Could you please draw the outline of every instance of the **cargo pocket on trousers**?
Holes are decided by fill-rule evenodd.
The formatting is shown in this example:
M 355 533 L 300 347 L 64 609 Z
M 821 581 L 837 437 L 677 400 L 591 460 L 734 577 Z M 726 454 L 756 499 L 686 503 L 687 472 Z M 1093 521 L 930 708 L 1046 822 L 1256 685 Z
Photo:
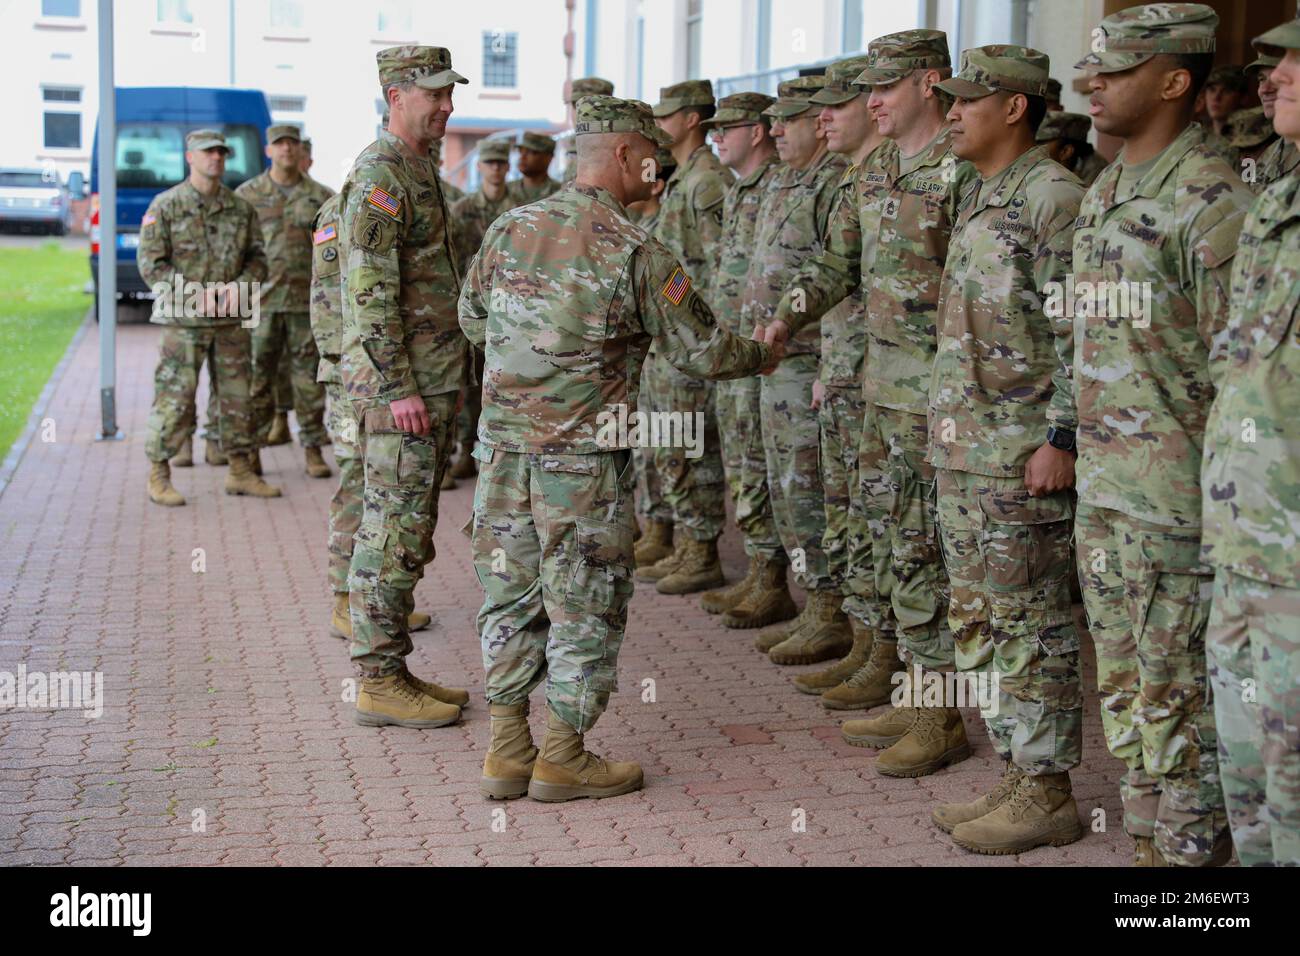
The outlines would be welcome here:
M 913 580 L 922 569 L 942 562 L 933 499 L 935 484 L 933 478 L 925 480 L 907 460 L 896 459 L 890 463 L 891 478 L 897 490 L 892 510 L 894 525 L 892 532 L 894 542 L 892 560 L 894 576 L 901 585 Z
M 588 612 L 602 617 L 609 613 L 615 605 L 619 590 L 626 589 L 630 581 L 631 529 L 586 517 L 576 517 L 575 522 L 575 554 L 572 560 L 569 582 L 564 601 L 565 610 L 574 613 Z

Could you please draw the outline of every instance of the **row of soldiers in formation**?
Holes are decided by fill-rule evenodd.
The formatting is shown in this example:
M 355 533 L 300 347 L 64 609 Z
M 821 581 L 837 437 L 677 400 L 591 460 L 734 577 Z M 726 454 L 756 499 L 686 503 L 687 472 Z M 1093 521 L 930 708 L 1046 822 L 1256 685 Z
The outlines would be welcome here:
M 469 694 L 415 678 L 406 668 L 413 589 L 433 555 L 432 534 L 463 386 L 482 398 L 473 457 L 480 472 L 468 534 L 485 600 L 478 619 L 492 724 L 481 787 L 489 796 L 555 800 L 623 794 L 643 785 L 640 767 L 591 755 L 583 742 L 612 693 L 634 575 L 671 594 L 722 585 L 716 546 L 729 493 L 751 565 L 742 583 L 706 592 L 703 604 L 730 628 L 761 628 L 756 643 L 776 663 L 838 662 L 794 682 L 834 711 L 888 704 L 902 670 L 906 705 L 843 726 L 847 742 L 883 749 L 874 769 L 897 777 L 929 774 L 970 755 L 960 712 L 927 691 L 955 671 L 995 674 L 999 701 L 985 726 L 1007 769 L 980 800 L 934 808 L 934 822 L 970 851 L 1006 854 L 1082 836 L 1068 773 L 1080 760 L 1083 697 L 1069 586 L 1077 574 L 1097 654 L 1105 739 L 1123 763 L 1124 822 L 1138 865 L 1216 865 L 1236 849 L 1243 863 L 1300 861 L 1300 751 L 1296 713 L 1300 453 L 1294 418 L 1300 284 L 1300 19 L 1256 39 L 1261 108 L 1282 138 L 1239 167 L 1193 113 L 1211 72 L 1217 15 L 1202 4 L 1146 4 L 1105 18 L 1106 43 L 1085 58 L 1093 123 L 1124 147 L 1088 188 L 1061 163 L 1063 132 L 1082 119 L 1048 113 L 1048 58 L 1022 46 L 969 49 L 954 77 L 944 34 L 920 29 L 873 40 L 866 55 L 782 84 L 777 99 L 744 92 L 716 102 L 704 81 L 666 87 L 654 109 L 578 81 L 575 184 L 488 219 L 475 255 L 463 259 L 428 147 L 443 134 L 456 75 L 443 48 L 401 47 L 378 54 L 392 124 L 355 162 L 330 218 L 316 219 L 312 314 L 340 316 L 332 360 L 339 373 L 336 435 L 354 435 L 363 499 L 355 532 L 338 534 L 339 497 L 331 507 L 331 556 L 346 555 L 351 655 L 362 671 L 359 722 L 431 727 L 458 721 Z M 704 456 L 607 434 L 608 412 L 617 408 L 703 414 Z M 548 721 L 540 750 L 528 731 L 528 693 L 545 679 Z M 808 598 L 799 612 L 786 583 L 791 567 Z M 1114 286 L 1145 290 L 1115 309 Z M 644 532 L 633 544 L 637 498 Z M 150 446 L 156 470 L 169 449 Z

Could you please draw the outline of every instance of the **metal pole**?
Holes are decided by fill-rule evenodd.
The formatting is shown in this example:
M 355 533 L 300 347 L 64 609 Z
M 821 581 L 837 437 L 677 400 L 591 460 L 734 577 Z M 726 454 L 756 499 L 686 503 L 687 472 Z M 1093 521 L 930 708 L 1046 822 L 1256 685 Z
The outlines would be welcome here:
M 113 0 L 98 0 L 99 82 L 98 180 L 99 192 L 100 252 L 98 266 L 98 306 L 100 349 L 100 387 L 102 420 L 98 440 L 119 440 L 124 437 L 117 427 L 115 403 L 116 370 L 115 363 L 117 300 L 116 149 L 116 113 L 115 106 Z
M 236 73 L 235 62 L 235 33 L 236 23 L 235 0 L 230 0 L 229 5 L 229 85 L 233 88 L 235 85 L 235 77 Z

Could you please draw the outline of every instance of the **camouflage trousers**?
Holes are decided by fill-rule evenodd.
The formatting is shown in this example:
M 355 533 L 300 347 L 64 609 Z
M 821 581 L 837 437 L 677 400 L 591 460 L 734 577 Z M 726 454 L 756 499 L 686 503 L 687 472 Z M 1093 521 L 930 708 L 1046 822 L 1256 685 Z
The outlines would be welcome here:
M 689 457 L 687 448 L 668 443 L 652 449 L 653 467 L 664 501 L 671 512 L 676 529 L 699 541 L 711 541 L 720 537 L 725 520 L 725 481 L 715 412 L 714 383 L 682 373 L 656 353 L 646 360 L 654 380 L 652 412 L 679 413 L 684 423 L 689 421 L 702 453 L 697 457 Z
M 462 453 L 467 453 L 472 449 L 477 438 L 478 424 L 482 406 L 482 384 L 484 373 L 484 353 L 477 349 L 471 349 L 474 353 L 474 380 L 476 384 L 472 384 L 464 386 L 465 398 L 461 411 L 458 413 L 456 425 L 457 439 L 462 449 Z
M 421 436 L 399 431 L 387 406 L 370 409 L 358 423 L 358 448 L 364 467 L 362 518 L 354 536 L 348 584 L 353 635 L 350 655 L 365 677 L 385 676 L 399 671 L 412 648 L 407 621 L 414 607 L 413 590 L 435 555 L 433 540 L 438 515 L 439 485 L 448 460 L 454 425 L 456 392 L 424 398 L 431 424 L 430 434 Z
M 751 558 L 786 561 L 773 518 L 767 482 L 767 464 L 761 426 L 761 377 L 753 377 L 717 382 L 715 398 L 728 492 L 734 509 L 736 523 L 744 538 L 745 553 Z
M 292 378 L 292 359 L 289 349 L 282 349 L 275 377 L 275 388 L 274 393 L 275 409 L 277 413 L 286 414 L 294 409 L 294 396 Z
M 582 734 L 594 726 L 617 687 L 616 670 L 633 586 L 633 480 L 630 451 L 547 455 L 504 452 L 481 444 L 474 453 L 481 465 L 470 526 L 475 567 L 485 598 L 477 618 L 486 675 L 486 698 L 492 704 L 512 704 L 524 701 L 545 676 L 549 709 Z
M 1216 731 L 1206 663 L 1206 635 L 1212 595 L 1212 569 L 1200 561 L 1200 532 L 1151 524 L 1080 501 L 1076 522 L 1076 542 L 1084 602 L 1096 651 L 1103 728 L 1110 752 L 1127 765 L 1121 786 L 1126 832 L 1135 837 L 1153 837 L 1162 856 L 1174 865 L 1200 866 L 1208 863 L 1214 843 L 1226 829 L 1225 805 L 1219 778 Z
M 955 666 L 953 637 L 946 618 L 950 599 L 947 574 L 943 564 L 935 511 L 935 468 L 927 462 L 928 430 L 926 417 L 866 403 L 858 452 L 858 478 L 870 538 L 870 567 L 850 566 L 845 609 L 875 633 L 897 637 L 901 660 L 934 671 L 953 671 Z
M 664 496 L 660 474 L 656 469 L 653 448 L 636 446 L 633 450 L 633 463 L 637 493 L 637 514 L 644 521 L 654 521 L 666 524 L 673 524 L 673 509 Z M 640 411 L 651 412 L 657 407 L 658 398 L 654 390 L 659 383 L 653 370 L 656 357 L 652 353 L 643 363 L 638 405 Z
M 1233 840 L 1242 865 L 1300 865 L 1300 623 L 1300 590 L 1258 581 L 1221 569 L 1217 573 L 1207 639 L 1207 654 L 1218 737 L 1219 768 Z
M 195 428 L 198 375 L 204 360 L 210 356 L 211 393 L 219 396 L 216 405 L 210 405 L 210 425 L 218 428 L 222 446 L 228 453 L 241 454 L 250 452 L 254 446 L 250 400 L 251 347 L 249 331 L 235 324 L 206 328 L 164 327 L 160 343 L 159 361 L 155 373 L 155 394 L 148 422 L 147 457 L 156 462 L 168 460 L 176 455 Z
M 324 384 L 327 397 L 326 427 L 333 443 L 334 455 L 339 473 L 339 482 L 328 508 L 328 524 L 329 580 L 333 593 L 348 592 L 348 579 L 353 549 L 353 537 L 362 520 L 364 483 L 364 463 L 358 447 L 358 427 L 343 385 L 337 381 Z
M 813 384 L 819 376 L 819 361 L 816 355 L 800 354 L 786 357 L 772 374 L 761 378 L 761 429 L 766 458 L 768 486 L 774 523 L 798 585 L 808 591 L 828 589 L 830 582 L 823 542 L 826 526 L 825 499 L 820 467 L 820 434 L 817 421 L 818 413 L 811 407 Z
M 1079 765 L 1082 745 L 1082 697 L 1078 635 L 1073 621 L 1069 579 L 1075 572 L 1070 549 L 1073 507 L 1070 491 L 1039 498 L 1028 495 L 1022 478 L 991 477 L 941 469 L 937 473 L 937 510 L 945 563 L 951 588 L 948 621 L 954 637 L 957 670 L 988 673 L 997 679 L 997 713 L 984 719 L 995 750 L 1030 776 L 1066 772 Z
M 870 542 L 858 480 L 858 449 L 865 406 L 860 387 L 827 386 L 819 412 L 821 473 L 824 487 L 825 530 L 822 547 L 826 558 L 829 587 L 845 594 L 850 562 L 862 568 L 870 565 Z
M 293 407 L 297 415 L 300 441 L 304 447 L 318 447 L 324 443 L 326 432 L 324 424 L 325 392 L 316 379 L 320 358 L 307 312 L 265 312 L 252 333 L 252 378 L 251 397 L 256 435 L 259 445 L 264 446 L 269 435 L 276 406 L 276 394 L 281 357 L 288 352 L 293 396 Z

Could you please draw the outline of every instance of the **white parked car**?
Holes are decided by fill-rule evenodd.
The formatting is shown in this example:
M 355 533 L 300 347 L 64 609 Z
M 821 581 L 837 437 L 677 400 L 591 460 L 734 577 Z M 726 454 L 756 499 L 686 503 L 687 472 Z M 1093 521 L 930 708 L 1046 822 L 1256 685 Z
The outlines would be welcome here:
M 0 168 L 0 224 L 7 227 L 24 225 L 42 228 L 57 235 L 63 235 L 68 231 L 71 220 L 71 198 L 68 188 L 56 175 L 51 175 L 39 169 Z

